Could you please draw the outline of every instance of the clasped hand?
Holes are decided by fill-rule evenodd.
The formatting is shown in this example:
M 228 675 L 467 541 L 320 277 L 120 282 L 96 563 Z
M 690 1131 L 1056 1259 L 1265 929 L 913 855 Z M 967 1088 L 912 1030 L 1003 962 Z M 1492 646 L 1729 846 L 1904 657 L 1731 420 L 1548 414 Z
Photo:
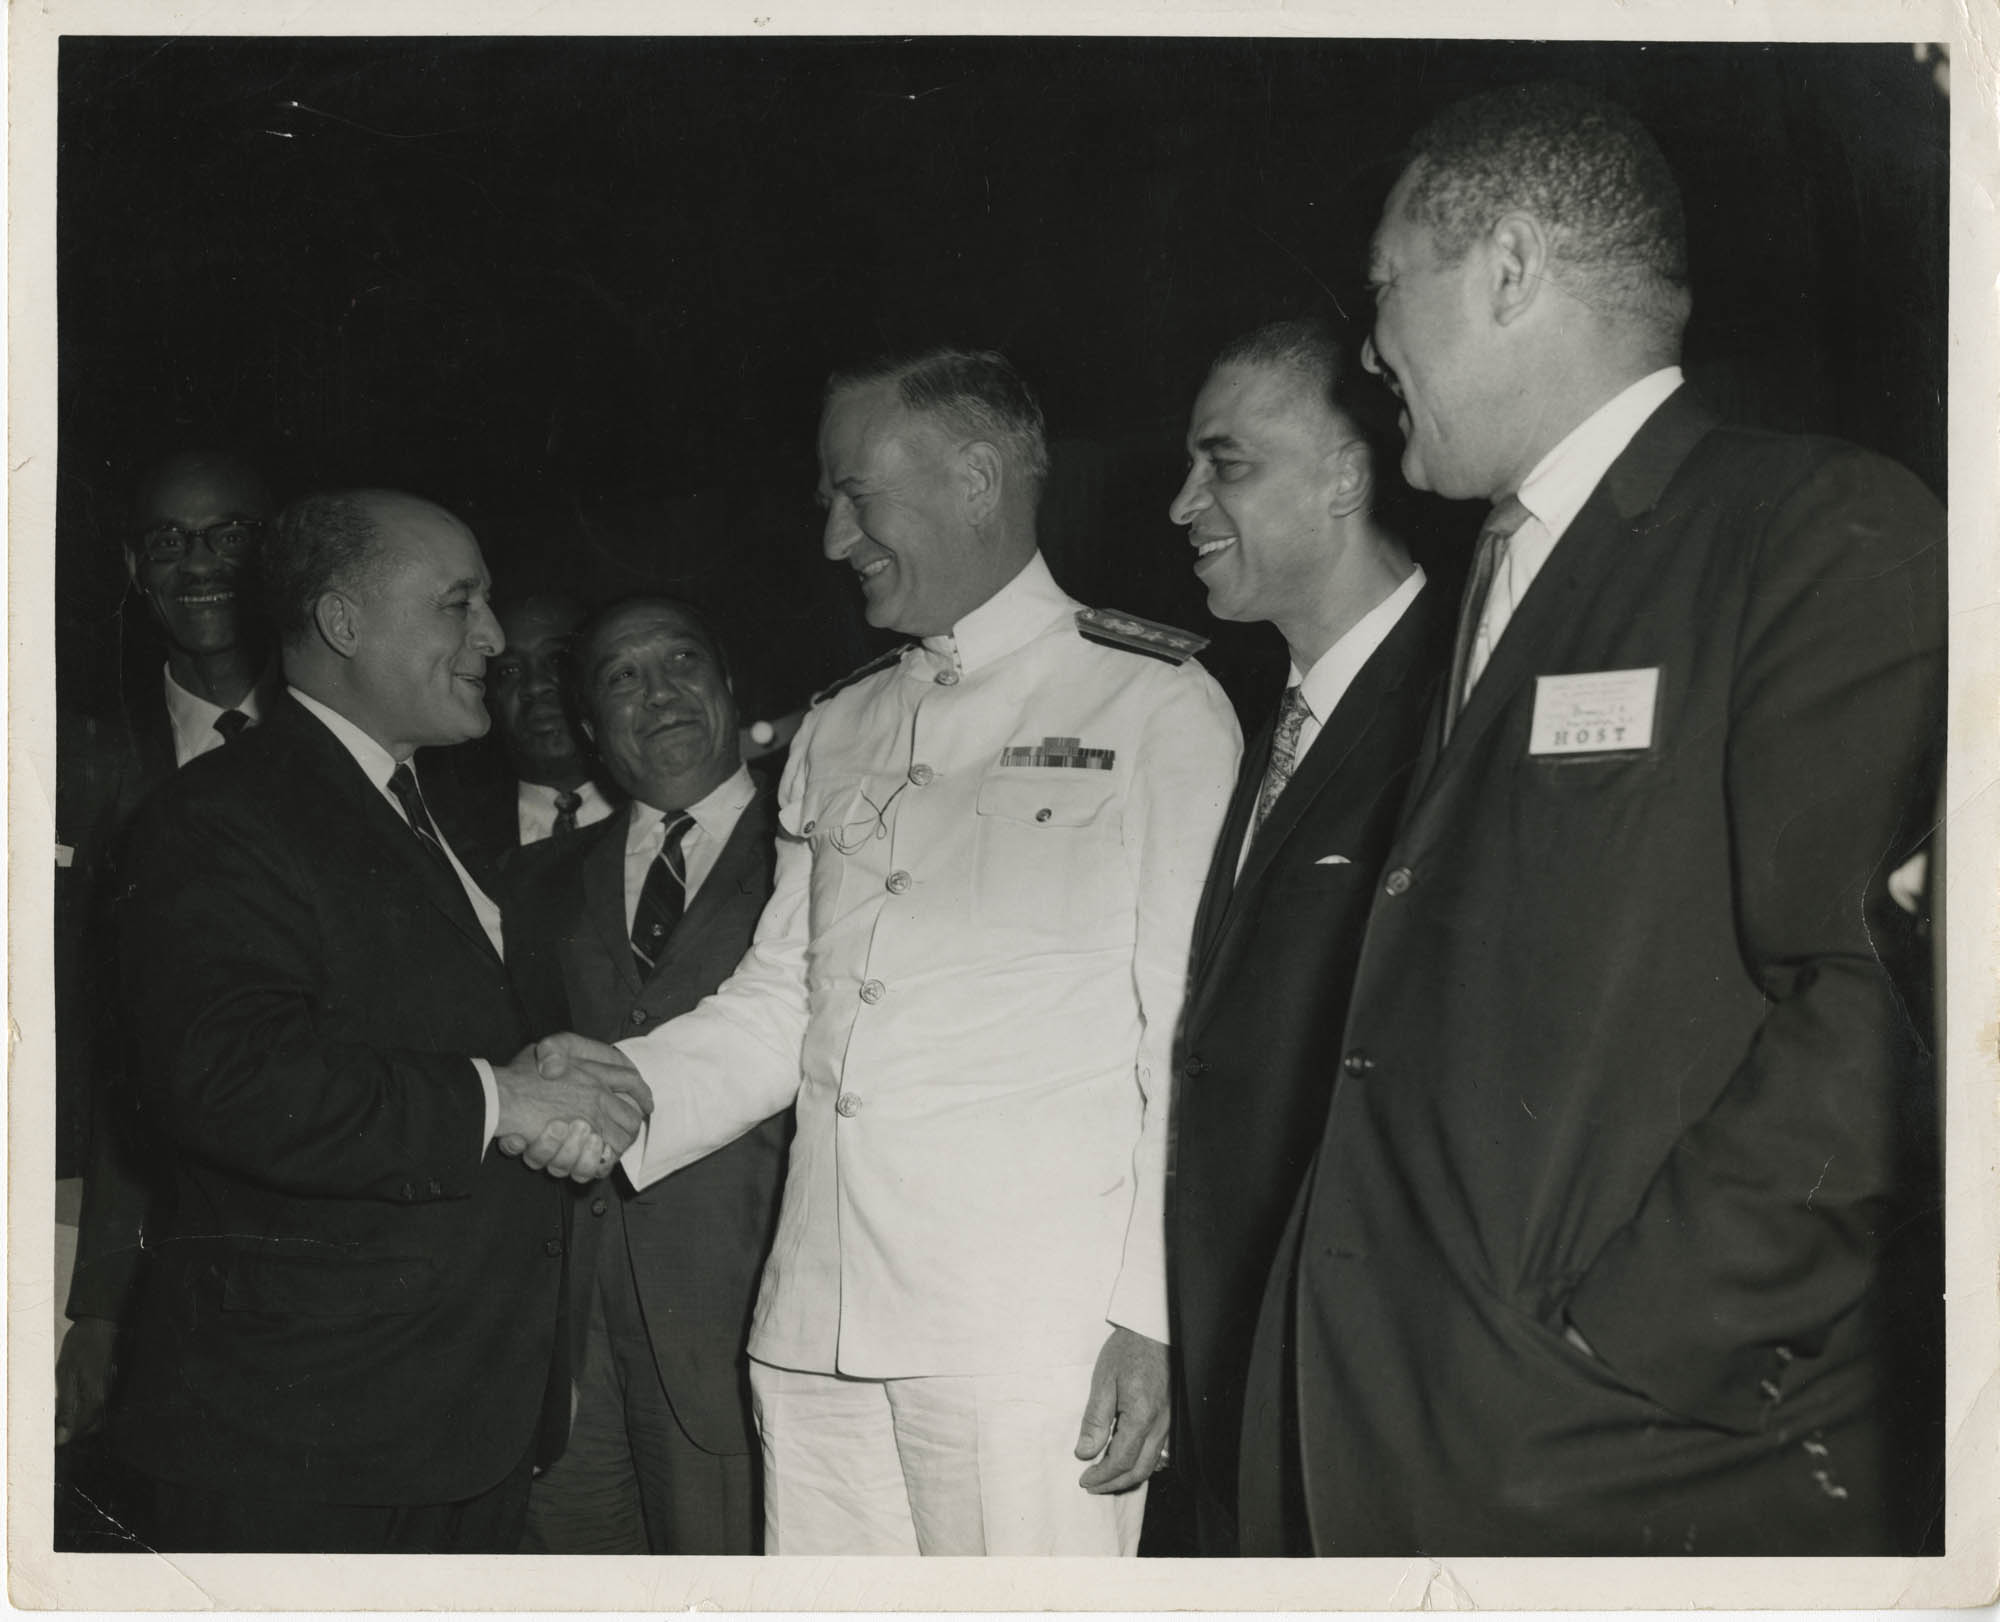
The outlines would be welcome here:
M 501 1108 L 496 1143 L 504 1153 L 521 1157 L 528 1166 L 582 1182 L 608 1174 L 652 1111 L 652 1094 L 628 1059 L 613 1046 L 562 1032 L 523 1049 L 509 1065 L 494 1067 Z

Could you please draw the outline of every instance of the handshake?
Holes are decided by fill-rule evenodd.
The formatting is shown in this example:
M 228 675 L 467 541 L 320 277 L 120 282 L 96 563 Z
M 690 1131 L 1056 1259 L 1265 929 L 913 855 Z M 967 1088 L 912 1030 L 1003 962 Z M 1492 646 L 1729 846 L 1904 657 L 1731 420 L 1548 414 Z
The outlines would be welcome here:
M 521 1157 L 529 1167 L 585 1183 L 609 1173 L 653 1109 L 652 1094 L 628 1059 L 614 1047 L 570 1033 L 559 1033 L 523 1049 L 510 1064 L 493 1066 L 499 1098 L 499 1121 L 494 1141 L 505 1154 Z

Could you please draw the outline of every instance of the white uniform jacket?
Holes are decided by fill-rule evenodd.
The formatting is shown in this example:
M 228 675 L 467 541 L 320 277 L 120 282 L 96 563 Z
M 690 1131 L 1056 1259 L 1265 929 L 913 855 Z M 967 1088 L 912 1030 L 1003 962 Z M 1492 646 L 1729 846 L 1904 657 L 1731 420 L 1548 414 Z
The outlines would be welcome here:
M 691 1013 L 622 1045 L 655 1093 L 656 1113 L 623 1164 L 639 1188 L 716 1149 L 796 1097 L 797 1125 L 777 1236 L 764 1275 L 748 1350 L 774 1366 L 871 1378 L 995 1372 L 1093 1360 L 1112 1323 L 1166 1340 L 1163 1200 L 1172 1035 L 1184 992 L 1193 917 L 1241 747 L 1232 710 L 1205 670 L 1087 641 L 1041 557 L 954 629 L 828 697 L 805 717 L 781 784 L 775 890 L 738 972 Z

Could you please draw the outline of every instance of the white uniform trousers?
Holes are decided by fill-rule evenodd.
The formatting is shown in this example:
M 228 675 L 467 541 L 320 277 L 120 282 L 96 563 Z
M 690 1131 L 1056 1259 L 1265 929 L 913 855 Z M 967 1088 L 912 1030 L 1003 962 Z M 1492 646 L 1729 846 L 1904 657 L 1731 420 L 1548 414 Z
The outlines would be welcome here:
M 780 1369 L 751 1360 L 751 1387 L 765 1463 L 765 1552 L 772 1554 L 1076 1555 L 1132 1556 L 1138 1548 L 1146 1486 L 1118 1495 L 1092 1495 L 1076 1484 L 1088 1464 L 1073 1456 L 1093 1373 L 1087 1364 L 991 1375 L 861 1379 Z

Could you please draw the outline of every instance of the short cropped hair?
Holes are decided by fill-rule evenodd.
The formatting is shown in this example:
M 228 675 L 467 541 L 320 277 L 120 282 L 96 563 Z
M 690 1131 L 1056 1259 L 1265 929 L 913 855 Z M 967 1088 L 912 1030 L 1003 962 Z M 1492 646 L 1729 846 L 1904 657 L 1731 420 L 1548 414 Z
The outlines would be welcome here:
M 1374 470 L 1397 467 L 1403 442 L 1397 420 L 1399 405 L 1387 388 L 1360 365 L 1355 348 L 1344 342 L 1325 319 L 1308 317 L 1272 321 L 1230 340 L 1217 355 L 1212 368 L 1235 364 L 1282 368 L 1295 374 L 1367 447 Z
M 329 589 L 362 590 L 373 584 L 381 570 L 378 523 L 369 505 L 369 492 L 360 489 L 310 493 L 290 503 L 280 512 L 274 533 L 268 538 L 262 556 L 262 577 L 267 613 L 282 643 L 289 646 L 304 640 L 313 629 L 315 605 Z
M 1630 111 L 1594 93 L 1560 80 L 1513 86 L 1477 95 L 1449 107 L 1416 136 L 1404 155 L 1412 178 L 1405 206 L 1412 217 L 1432 230 L 1438 253 L 1446 264 L 1458 263 L 1477 239 L 1511 210 L 1526 212 L 1550 230 L 1552 249 L 1569 289 L 1599 313 L 1644 326 L 1666 339 L 1677 338 L 1690 310 L 1685 219 L 1679 188 L 1658 145 Z
M 1032 391 L 1008 359 L 998 352 L 939 347 L 915 353 L 887 356 L 835 373 L 829 378 L 823 399 L 827 402 L 855 387 L 893 381 L 904 407 L 927 415 L 967 438 L 987 440 L 1000 446 L 1015 469 L 1025 475 L 1030 497 L 1038 495 L 1049 467 L 1044 414 Z
M 696 604 L 673 596 L 647 594 L 614 600 L 591 612 L 568 637 L 569 667 L 567 678 L 571 705 L 576 713 L 594 717 L 594 708 L 590 702 L 589 681 L 590 652 L 607 622 L 637 605 L 667 608 L 681 615 L 705 642 L 726 682 L 732 679 L 728 653 L 708 614 Z

